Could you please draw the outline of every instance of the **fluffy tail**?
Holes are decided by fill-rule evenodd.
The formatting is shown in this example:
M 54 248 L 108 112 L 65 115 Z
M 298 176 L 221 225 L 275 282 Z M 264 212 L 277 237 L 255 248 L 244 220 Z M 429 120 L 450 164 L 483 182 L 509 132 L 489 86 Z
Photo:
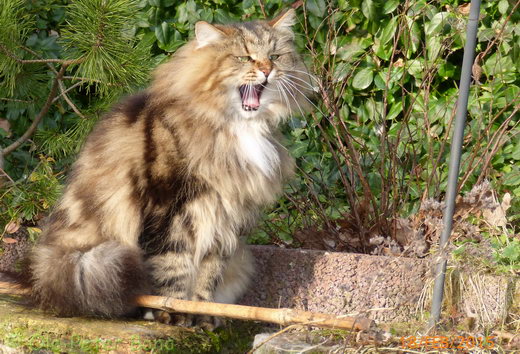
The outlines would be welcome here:
M 32 295 L 36 303 L 43 308 L 64 316 L 83 315 L 94 315 L 108 317 L 120 316 L 132 312 L 135 308 L 131 301 L 136 295 L 146 293 L 148 288 L 144 274 L 144 268 L 142 258 L 139 250 L 110 241 L 85 250 L 59 248 L 52 245 L 38 245 L 30 256 L 30 263 Z

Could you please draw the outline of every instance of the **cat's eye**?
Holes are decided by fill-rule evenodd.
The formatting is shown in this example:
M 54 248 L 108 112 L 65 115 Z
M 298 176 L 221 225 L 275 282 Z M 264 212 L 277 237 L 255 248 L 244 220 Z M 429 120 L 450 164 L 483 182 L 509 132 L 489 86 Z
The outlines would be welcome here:
M 270 55 L 269 58 L 271 60 L 275 60 L 279 58 L 281 56 L 279 55 Z
M 253 59 L 249 56 L 237 56 L 236 58 L 241 62 L 245 63 L 250 61 Z

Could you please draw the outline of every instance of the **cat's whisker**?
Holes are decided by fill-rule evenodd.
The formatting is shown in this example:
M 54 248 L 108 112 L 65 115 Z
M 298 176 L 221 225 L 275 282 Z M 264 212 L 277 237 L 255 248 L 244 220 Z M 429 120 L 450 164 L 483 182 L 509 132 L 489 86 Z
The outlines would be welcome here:
M 280 84 L 281 84 L 281 81 L 279 81 L 278 80 L 277 85 L 279 89 L 279 93 L 280 91 L 282 96 L 283 96 L 285 104 L 290 112 L 290 106 L 291 108 L 290 103 L 284 89 L 283 88 Z
M 286 80 L 281 80 L 283 81 L 287 84 L 290 85 L 304 97 L 309 103 L 321 113 L 324 117 L 328 117 L 328 115 L 326 114 L 315 104 L 301 91 L 291 82 Z
M 285 77 L 286 76 L 292 79 L 295 79 L 301 82 L 301 85 L 306 84 L 308 88 L 314 91 L 314 87 L 307 81 L 301 78 L 300 77 L 285 73 Z
M 265 90 L 274 92 L 278 90 L 273 89 L 273 88 L 263 84 L 260 84 Z
M 280 102 L 282 102 L 282 96 L 280 90 L 280 88 L 277 82 L 275 81 L 276 90 L 274 90 L 278 92 L 278 97 L 279 95 Z
M 284 71 L 293 72 L 295 72 L 304 74 L 309 77 L 315 80 L 317 81 L 315 82 L 320 82 L 320 81 L 317 77 L 306 71 L 294 69 L 288 69 Z
M 305 119 L 305 114 L 294 94 L 288 89 L 287 92 L 293 99 L 303 118 L 304 117 Z M 279 83 L 281 83 L 281 85 L 285 86 L 283 80 Z
M 285 81 L 290 82 L 294 85 L 295 85 L 304 91 L 311 91 L 315 92 L 315 90 L 313 88 L 305 86 L 302 84 L 298 82 L 292 80 L 292 79 L 288 79 Z

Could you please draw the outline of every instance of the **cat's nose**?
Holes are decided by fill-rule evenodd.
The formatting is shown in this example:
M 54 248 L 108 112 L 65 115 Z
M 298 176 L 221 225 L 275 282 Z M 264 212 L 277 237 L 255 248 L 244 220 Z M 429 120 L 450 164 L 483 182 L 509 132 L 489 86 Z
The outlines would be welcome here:
M 263 62 L 259 62 L 257 65 L 258 70 L 262 72 L 264 75 L 267 79 L 272 70 L 272 66 L 271 63 L 264 61 Z
M 259 70 L 264 74 L 266 78 L 268 77 L 271 71 L 270 68 L 263 68 Z

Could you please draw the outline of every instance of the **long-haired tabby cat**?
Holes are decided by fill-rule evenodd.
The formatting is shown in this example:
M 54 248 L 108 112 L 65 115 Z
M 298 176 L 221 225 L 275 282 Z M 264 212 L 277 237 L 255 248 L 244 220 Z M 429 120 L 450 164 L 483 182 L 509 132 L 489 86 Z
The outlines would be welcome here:
M 292 174 L 293 161 L 278 140 L 277 125 L 304 103 L 308 78 L 304 65 L 295 51 L 291 27 L 295 19 L 294 11 L 290 10 L 270 21 L 259 21 L 228 25 L 211 25 L 203 21 L 196 24 L 194 39 L 178 50 L 170 61 L 158 67 L 148 90 L 126 99 L 100 121 L 88 138 L 71 173 L 63 197 L 49 218 L 39 242 L 30 256 L 31 283 L 35 300 L 42 307 L 63 315 L 81 315 L 118 316 L 132 311 L 131 298 L 137 294 L 150 293 L 177 298 L 207 301 L 232 302 L 244 291 L 253 269 L 250 257 L 238 240 L 252 228 L 261 208 L 274 201 L 281 191 L 283 181 Z M 155 318 L 165 322 L 187 321 L 185 317 L 155 312 Z

